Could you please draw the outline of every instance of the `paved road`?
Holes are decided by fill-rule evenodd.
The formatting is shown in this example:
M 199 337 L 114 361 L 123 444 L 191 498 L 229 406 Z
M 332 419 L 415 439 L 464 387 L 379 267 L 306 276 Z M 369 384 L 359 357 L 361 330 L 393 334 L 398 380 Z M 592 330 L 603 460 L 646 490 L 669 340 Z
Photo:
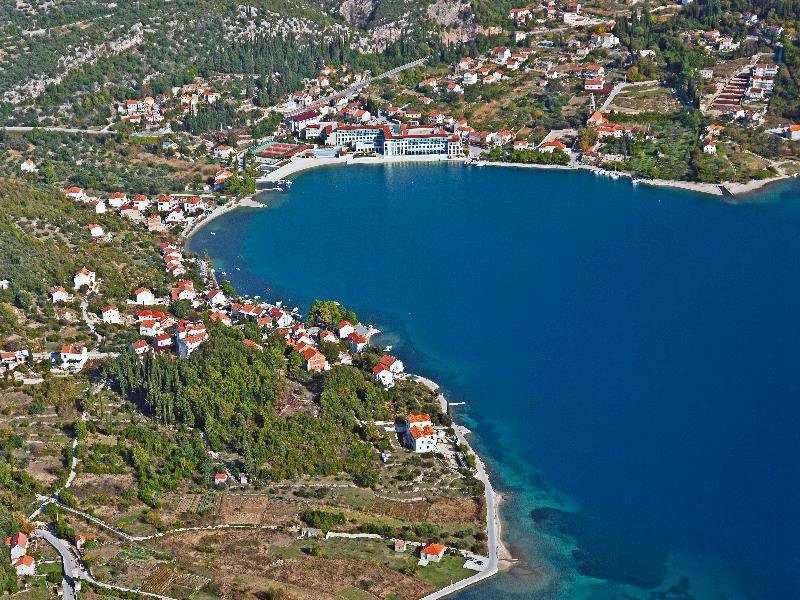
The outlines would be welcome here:
M 419 65 L 425 62 L 428 58 L 422 58 L 391 69 L 376 76 L 365 80 L 351 86 L 340 92 L 319 98 L 315 103 L 316 105 L 326 104 L 335 98 L 343 95 L 350 98 L 362 89 L 374 81 L 393 76 L 405 70 Z M 308 107 L 303 107 L 285 114 L 286 117 L 292 117 L 311 109 Z
M 494 498 L 494 492 L 480 457 L 476 453 L 476 478 L 483 482 L 485 489 L 485 498 L 487 509 L 486 519 L 487 535 L 487 543 L 489 551 L 488 561 L 483 571 L 439 590 L 423 598 L 422 600 L 434 600 L 445 597 L 494 575 L 498 572 L 498 560 L 497 551 L 498 545 L 496 524 L 498 520 Z M 460 426 L 455 426 L 456 433 L 459 443 L 468 444 L 464 436 L 466 429 Z
M 34 536 L 44 539 L 54 547 L 61 556 L 64 574 L 64 578 L 62 584 L 63 600 L 76 600 L 75 583 L 75 579 L 80 577 L 83 570 L 77 557 L 70 544 L 59 538 L 49 530 L 39 529 L 33 532 Z

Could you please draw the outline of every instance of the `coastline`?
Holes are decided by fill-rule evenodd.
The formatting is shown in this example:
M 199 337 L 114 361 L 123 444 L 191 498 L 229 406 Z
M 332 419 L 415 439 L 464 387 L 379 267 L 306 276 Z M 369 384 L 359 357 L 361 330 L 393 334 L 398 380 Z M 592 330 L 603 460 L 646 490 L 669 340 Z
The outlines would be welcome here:
M 257 183 L 274 183 L 301 172 L 323 166 L 378 165 L 408 163 L 463 163 L 463 157 L 454 158 L 438 156 L 361 157 L 297 158 L 257 179 Z M 759 190 L 771 184 L 792 179 L 792 175 L 780 174 L 771 178 L 750 181 L 746 183 L 726 182 L 717 184 L 687 181 L 637 178 L 628 172 L 619 172 L 618 176 L 630 179 L 633 185 L 639 184 L 685 190 L 719 197 L 726 196 L 733 198 Z M 248 196 L 220 206 L 207 215 L 196 221 L 180 235 L 185 242 L 206 225 L 222 215 L 242 207 L 261 208 L 265 206 L 254 199 L 261 192 L 257 191 L 254 196 Z M 580 170 L 603 174 L 608 173 L 600 168 L 588 165 L 548 165 L 532 163 L 493 162 L 486 162 L 485 166 L 495 167 L 574 171 Z
M 503 500 L 503 496 L 494 490 L 487 475 L 483 459 L 475 452 L 478 473 L 485 486 L 487 534 L 490 560 L 485 570 L 426 596 L 421 600 L 433 600 L 449 596 L 489 578 L 511 566 L 514 560 L 502 539 L 502 521 L 499 510 Z M 448 159 L 440 157 L 399 157 L 391 159 L 376 157 L 366 157 L 356 158 L 349 157 L 342 159 L 299 159 L 281 166 L 259 182 L 273 182 L 313 168 L 331 165 L 408 163 L 413 162 L 463 162 L 459 159 Z M 658 187 L 670 187 L 719 196 L 725 195 L 721 188 L 725 185 L 661 180 L 637 180 Z M 221 206 L 191 228 L 187 240 L 203 226 L 220 216 L 242 206 L 265 206 L 250 197 Z M 775 182 L 791 178 L 787 174 L 770 179 L 753 181 L 746 184 L 736 184 L 736 190 L 729 195 L 748 193 Z M 486 163 L 490 166 L 570 170 L 593 170 L 589 167 L 506 163 Z M 470 432 L 467 428 L 454 423 L 459 440 L 472 448 L 464 438 Z M 439 387 L 434 381 L 418 376 L 414 377 L 434 391 L 438 391 Z M 629 174 L 619 173 L 632 179 Z
M 502 523 L 499 508 L 503 500 L 502 495 L 494 490 L 485 467 L 484 460 L 470 445 L 465 436 L 472 432 L 466 427 L 453 422 L 458 442 L 466 445 L 476 458 L 476 478 L 484 484 L 484 499 L 486 506 L 486 523 L 487 547 L 489 552 L 488 563 L 484 570 L 425 596 L 422 600 L 434 600 L 448 596 L 482 581 L 510 568 L 515 559 L 502 541 Z M 261 207 L 265 206 L 249 196 L 239 200 L 221 205 L 181 234 L 182 243 L 186 244 L 196 232 L 204 226 L 222 215 L 242 207 Z M 397 157 L 406 160 L 388 161 L 366 158 L 352 160 L 347 163 L 366 164 L 382 164 L 386 162 L 440 162 L 439 157 L 432 161 L 430 157 Z M 411 376 L 434 392 L 438 392 L 441 388 L 436 382 L 418 375 Z M 299 165 L 290 172 L 295 173 L 321 165 L 314 159 L 306 159 L 314 162 L 309 165 L 305 164 Z M 438 399 L 445 413 L 449 413 L 445 396 L 439 392 Z M 341 164 L 342 161 L 326 161 L 327 164 Z M 283 178 L 284 174 L 272 180 Z M 454 159 L 444 159 L 452 163 Z M 213 263 L 207 267 L 213 269 Z M 423 160 L 413 160 L 419 158 Z

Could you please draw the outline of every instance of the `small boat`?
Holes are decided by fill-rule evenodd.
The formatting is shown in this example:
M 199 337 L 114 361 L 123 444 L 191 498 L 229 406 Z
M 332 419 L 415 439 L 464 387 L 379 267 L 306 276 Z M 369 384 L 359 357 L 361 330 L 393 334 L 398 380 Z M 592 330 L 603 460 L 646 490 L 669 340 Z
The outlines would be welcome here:
M 293 313 L 299 313 L 299 308 L 297 307 L 293 307 L 292 312 Z
M 276 301 L 276 303 L 275 303 L 277 307 L 281 307 L 282 305 L 282 301 Z
M 212 232 L 214 231 L 210 232 L 210 235 L 215 236 L 216 234 L 216 232 Z
M 258 300 L 262 297 L 259 295 L 258 295 L 254 296 L 255 301 L 256 300 Z
M 391 351 L 393 346 L 391 345 L 387 345 L 384 349 L 383 351 L 385 352 L 389 352 Z
M 235 267 L 235 270 L 240 271 L 240 268 L 239 267 Z
M 487 163 L 487 161 L 483 160 L 479 160 L 478 162 L 477 160 L 476 166 L 481 167 L 485 166 Z

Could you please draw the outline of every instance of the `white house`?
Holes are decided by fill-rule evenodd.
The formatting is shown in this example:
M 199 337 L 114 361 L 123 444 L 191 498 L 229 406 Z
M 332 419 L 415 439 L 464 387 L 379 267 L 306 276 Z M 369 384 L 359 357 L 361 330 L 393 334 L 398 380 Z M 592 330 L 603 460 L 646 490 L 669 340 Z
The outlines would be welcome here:
M 59 286 L 51 288 L 50 292 L 51 296 L 51 300 L 53 303 L 66 302 L 70 300 L 70 296 L 63 287 Z
M 209 303 L 214 306 L 221 306 L 226 305 L 228 301 L 225 295 L 221 289 L 217 288 L 209 291 L 206 295 L 206 297 Z
M 227 158 L 234 154 L 235 154 L 235 148 L 225 145 L 221 145 L 214 148 L 213 153 L 214 158 Z
M 436 448 L 436 441 L 437 437 L 436 432 L 432 425 L 429 415 L 428 414 L 408 415 L 405 426 L 406 441 L 409 446 L 414 452 L 420 453 L 433 452 Z
M 25 172 L 34 173 L 38 171 L 38 169 L 34 162 L 29 158 L 20 164 L 20 171 Z
M 68 189 L 65 196 L 69 199 L 83 201 L 86 197 L 82 188 L 73 186 Z
M 95 238 L 100 237 L 104 235 L 104 230 L 100 225 L 96 224 L 88 224 L 87 228 L 91 236 Z
M 62 366 L 69 369 L 77 371 L 83 368 L 88 358 L 88 352 L 85 346 L 81 344 L 68 344 L 62 346 L 59 353 L 59 361 Z
M 87 267 L 83 266 L 73 277 L 74 289 L 77 290 L 84 286 L 91 290 L 95 287 L 96 281 L 96 275 L 94 271 L 90 271 Z
M 155 304 L 155 297 L 151 290 L 144 287 L 139 287 L 134 293 L 135 304 L 144 305 L 151 305 Z
M 106 323 L 115 324 L 120 324 L 120 314 L 118 308 L 115 306 L 107 306 L 100 310 L 100 316 L 102 321 Z
M 365 347 L 367 343 L 367 339 L 365 337 L 354 331 L 348 337 L 351 350 L 355 352 L 362 352 Z
M 338 325 L 338 330 L 339 338 L 343 339 L 347 338 L 350 334 L 354 332 L 355 330 L 353 326 L 349 321 L 343 320 Z
M 11 561 L 13 561 L 22 557 L 27 554 L 28 540 L 27 534 L 23 532 L 18 532 L 7 538 L 6 537 L 5 543 L 9 548 Z
M 93 209 L 96 214 L 104 214 L 107 208 L 105 203 L 102 200 L 97 199 L 90 201 L 90 205 Z
M 386 388 L 390 388 L 394 386 L 394 376 L 390 369 L 386 365 L 379 363 L 374 367 L 372 371 L 374 379 Z
M 421 559 L 431 562 L 440 562 L 446 550 L 446 546 L 435 543 L 431 543 L 424 546 L 421 551 L 420 554 Z
M 715 142 L 712 140 L 708 140 L 703 146 L 703 153 L 711 155 L 717 155 L 717 150 Z
M 122 192 L 114 192 L 109 196 L 108 201 L 108 205 L 114 208 L 119 208 L 123 205 L 127 203 L 127 197 L 126 193 Z
M 29 555 L 25 555 L 20 558 L 13 561 L 12 563 L 16 570 L 17 576 L 31 576 L 35 575 L 35 571 L 36 563 L 34 558 Z
M 380 364 L 384 365 L 394 374 L 401 374 L 404 370 L 404 366 L 402 361 L 390 355 L 383 355 L 380 360 Z

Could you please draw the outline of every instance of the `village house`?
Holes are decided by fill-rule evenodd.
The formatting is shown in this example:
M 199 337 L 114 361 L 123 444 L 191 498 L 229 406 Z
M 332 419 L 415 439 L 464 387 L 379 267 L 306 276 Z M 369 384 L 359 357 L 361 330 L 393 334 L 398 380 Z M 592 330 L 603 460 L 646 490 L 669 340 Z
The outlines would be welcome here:
M 224 484 L 228 481 L 228 477 L 227 473 L 216 473 L 214 476 L 214 484 L 216 485 L 220 485 Z
M 66 193 L 66 197 L 69 199 L 81 201 L 85 200 L 86 196 L 82 188 L 78 187 L 70 187 Z
M 140 305 L 151 305 L 155 304 L 155 297 L 151 290 L 145 287 L 141 287 L 134 291 L 134 303 Z
M 149 345 L 146 340 L 138 340 L 130 345 L 130 349 L 134 351 L 137 355 L 141 356 L 146 353 L 149 348 Z
M 209 304 L 213 306 L 223 306 L 228 304 L 228 300 L 223 291 L 218 288 L 209 290 L 206 294 L 206 299 Z
M 85 266 L 77 272 L 75 274 L 73 278 L 74 288 L 76 291 L 85 286 L 91 291 L 96 286 L 96 275 L 94 271 L 90 271 Z
M 415 453 L 425 453 L 435 451 L 437 440 L 437 435 L 428 414 L 409 415 L 406 419 L 405 428 L 405 438 L 408 445 Z
M 164 351 L 169 349 L 174 345 L 173 339 L 171 335 L 167 333 L 159 333 L 153 337 L 152 341 L 152 345 L 155 350 L 160 351 Z
M 151 202 L 149 198 L 145 195 L 137 195 L 131 200 L 130 205 L 142 212 L 146 211 L 150 206 Z
M 343 339 L 348 338 L 349 335 L 355 331 L 354 327 L 349 321 L 343 320 L 338 325 L 338 332 L 339 338 Z
M 390 355 L 383 355 L 380 360 L 380 364 L 386 366 L 392 373 L 396 375 L 401 374 L 404 370 L 404 365 L 402 361 Z
M 101 309 L 100 314 L 101 319 L 104 323 L 115 324 L 120 324 L 120 314 L 118 308 L 115 306 L 107 306 Z
M 716 143 L 711 138 L 702 146 L 703 153 L 711 155 L 716 155 L 717 153 Z
M 53 303 L 68 302 L 71 297 L 62 286 L 51 287 L 50 293 L 51 295 L 51 300 Z
M 20 164 L 20 171 L 25 172 L 34 173 L 38 171 L 38 169 L 34 162 L 29 158 Z
M 390 368 L 379 362 L 372 370 L 374 380 L 382 384 L 387 389 L 394 386 L 394 376 Z
M 228 315 L 219 311 L 215 311 L 209 315 L 209 319 L 213 322 L 219 322 L 229 327 L 232 323 L 232 321 Z
M 13 561 L 26 555 L 28 546 L 28 537 L 26 533 L 22 532 L 18 532 L 5 539 L 5 545 L 9 547 L 10 559 Z
M 306 362 L 306 370 L 310 372 L 318 372 L 329 369 L 328 363 L 324 355 L 313 347 L 307 347 L 301 352 Z
M 157 214 L 152 214 L 147 217 L 147 227 L 148 231 L 153 232 L 160 232 L 165 230 L 164 224 L 162 222 L 161 216 Z
M 103 201 L 98 199 L 94 199 L 89 202 L 89 204 L 92 208 L 96 214 L 104 214 L 106 211 L 106 205 Z
M 29 356 L 28 350 L 19 350 L 15 351 L 0 351 L 0 367 L 5 370 L 12 370 L 25 363 Z
M 104 234 L 104 230 L 100 225 L 96 224 L 88 224 L 87 228 L 90 234 L 93 238 L 102 237 Z
M 566 151 L 566 146 L 564 143 L 557 141 L 550 141 L 541 143 L 538 147 L 538 151 L 546 153 L 551 153 L 556 150 Z
M 422 548 L 420 554 L 420 558 L 428 562 L 440 562 L 444 555 L 446 550 L 446 546 L 436 543 L 429 543 Z
M 109 196 L 108 201 L 110 207 L 118 209 L 127 203 L 127 197 L 126 193 L 122 192 L 114 192 Z
M 230 146 L 226 145 L 220 145 L 214 148 L 213 153 L 214 158 L 223 159 L 228 158 L 236 152 L 234 148 Z
M 157 203 L 157 210 L 160 212 L 171 212 L 175 207 L 175 201 L 173 197 L 169 195 L 165 195 L 158 198 Z
M 792 141 L 796 141 L 800 140 L 800 125 L 794 124 L 787 127 L 786 133 L 788 138 Z
M 360 334 L 354 331 L 348 335 L 349 344 L 352 351 L 361 353 L 365 347 L 367 343 L 367 339 Z
M 405 541 L 403 540 L 395 540 L 394 543 L 394 551 L 398 553 L 403 553 L 407 550 L 407 545 Z
M 268 315 L 273 319 L 276 326 L 279 327 L 289 327 L 294 321 L 291 315 L 282 309 L 277 307 L 273 307 L 268 311 Z
M 83 344 L 68 344 L 62 346 L 58 355 L 59 364 L 64 368 L 71 370 L 78 371 L 84 367 L 88 359 L 88 350 Z
M 12 562 L 18 576 L 31 576 L 35 575 L 36 561 L 31 555 L 25 555 Z
M 320 332 L 318 337 L 320 342 L 338 343 L 338 338 L 331 330 L 325 329 Z

